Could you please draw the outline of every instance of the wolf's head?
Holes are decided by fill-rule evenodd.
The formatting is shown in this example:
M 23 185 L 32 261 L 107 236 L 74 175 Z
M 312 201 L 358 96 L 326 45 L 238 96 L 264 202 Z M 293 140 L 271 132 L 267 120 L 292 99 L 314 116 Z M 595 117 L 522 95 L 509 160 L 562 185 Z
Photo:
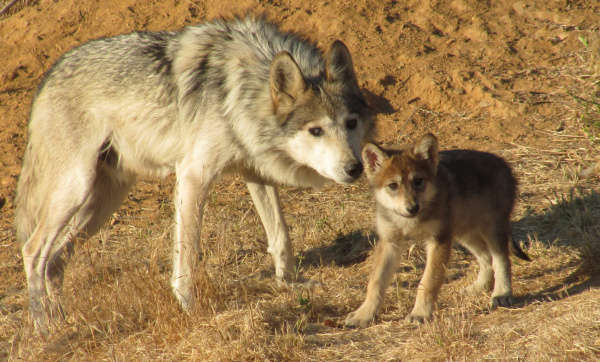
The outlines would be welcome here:
M 376 200 L 379 205 L 394 212 L 402 217 L 409 218 L 415 217 L 426 208 L 428 203 L 435 193 L 436 187 L 435 183 L 438 161 L 438 140 L 429 132 L 412 146 L 408 146 L 400 150 L 388 151 L 382 149 L 375 144 L 369 143 L 363 148 L 362 155 L 366 165 L 365 172 L 373 187 Z
M 361 175 L 363 168 L 360 151 L 364 140 L 371 135 L 373 127 L 369 108 L 360 91 L 349 51 L 341 41 L 334 41 L 326 58 L 325 73 L 318 77 L 306 78 L 297 63 L 287 51 L 279 52 L 274 58 L 270 67 L 270 76 L 271 98 L 277 121 L 285 134 L 284 151 L 298 164 L 309 167 L 322 176 L 340 183 L 349 183 L 354 181 Z

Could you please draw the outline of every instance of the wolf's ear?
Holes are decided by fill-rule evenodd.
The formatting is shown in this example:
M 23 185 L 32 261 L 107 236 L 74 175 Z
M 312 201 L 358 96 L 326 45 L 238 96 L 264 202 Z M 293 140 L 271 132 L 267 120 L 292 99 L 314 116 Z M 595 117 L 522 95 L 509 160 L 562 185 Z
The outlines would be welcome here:
M 326 76 L 328 81 L 336 81 L 349 82 L 354 85 L 358 86 L 356 75 L 354 69 L 353 62 L 349 51 L 343 42 L 337 40 L 332 43 L 329 52 L 326 69 Z
M 380 148 L 376 145 L 372 143 L 367 143 L 364 147 L 362 151 L 362 157 L 365 164 L 365 171 L 368 177 L 378 172 L 381 168 L 383 161 L 390 157 Z
M 413 150 L 413 154 L 418 157 L 424 160 L 429 160 L 433 162 L 437 167 L 437 163 L 439 148 L 438 139 L 431 133 L 427 133 L 417 142 L 415 144 Z
M 289 107 L 293 105 L 296 98 L 304 91 L 306 86 L 301 70 L 288 51 L 281 51 L 275 55 L 271 63 L 270 70 L 270 84 L 272 101 L 276 108 L 280 106 L 284 106 Z

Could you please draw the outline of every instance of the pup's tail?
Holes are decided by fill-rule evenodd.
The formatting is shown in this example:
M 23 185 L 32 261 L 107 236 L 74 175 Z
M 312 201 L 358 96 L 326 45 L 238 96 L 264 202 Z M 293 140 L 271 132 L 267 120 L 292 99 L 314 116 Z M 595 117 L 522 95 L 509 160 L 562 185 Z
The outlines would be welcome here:
M 516 241 L 514 237 L 511 232 L 510 239 L 511 239 L 510 248 L 512 254 L 521 259 L 527 261 L 531 261 L 530 257 L 524 252 Z

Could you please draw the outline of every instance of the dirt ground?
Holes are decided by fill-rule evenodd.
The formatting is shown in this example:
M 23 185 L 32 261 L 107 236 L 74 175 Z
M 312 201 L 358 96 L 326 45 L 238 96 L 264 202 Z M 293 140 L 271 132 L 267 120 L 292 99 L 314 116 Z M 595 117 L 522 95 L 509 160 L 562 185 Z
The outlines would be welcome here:
M 589 0 L 488 1 L 468 0 L 410 0 L 406 1 L 344 0 L 337 1 L 271 0 L 142 1 L 138 0 L 41 0 L 21 2 L 0 19 L 0 301 L 0 316 L 22 314 L 16 319 L 26 325 L 25 279 L 12 227 L 15 191 L 27 138 L 27 117 L 35 90 L 43 75 L 64 52 L 91 39 L 144 30 L 174 30 L 208 19 L 253 11 L 267 13 L 269 18 L 282 24 L 283 29 L 302 32 L 325 49 L 333 39 L 342 39 L 353 55 L 360 85 L 376 115 L 379 142 L 386 143 L 407 142 L 430 130 L 437 135 L 443 148 L 471 148 L 496 152 L 508 158 L 521 180 L 521 190 L 514 220 L 522 220 L 536 213 L 541 213 L 577 185 L 593 193 L 595 181 L 578 182 L 577 172 L 598 160 L 597 129 L 598 115 L 590 102 L 600 95 L 596 73 L 600 2 Z M 129 224 L 141 229 L 150 224 L 156 232 L 169 233 L 170 211 L 162 212 L 161 205 L 170 203 L 173 179 L 143 182 L 138 185 L 115 220 L 115 228 L 125 234 Z M 302 220 L 323 216 L 311 213 L 309 199 L 336 199 L 350 192 L 360 196 L 369 192 L 364 181 L 353 189 L 329 185 L 321 194 L 290 189 L 292 195 L 303 195 L 301 204 L 286 206 L 286 218 Z M 249 212 L 250 206 L 240 180 L 233 178 L 216 186 L 219 204 Z M 5 331 L 0 336 L 5 341 L 0 358 L 35 358 L 15 350 L 19 338 Z M 360 212 L 370 212 L 370 198 L 352 195 Z M 600 356 L 598 338 L 586 340 L 591 349 L 584 357 Z M 562 272 L 568 274 L 578 266 L 577 259 L 564 260 Z M 346 220 L 340 231 L 351 233 L 353 220 Z M 296 228 L 311 228 L 312 222 L 294 221 Z M 364 289 L 359 289 L 351 305 L 356 307 Z M 516 233 L 527 239 L 526 222 Z M 263 232 L 258 224 L 252 228 L 261 239 Z M 349 307 L 333 317 L 343 320 Z M 450 350 L 441 359 L 452 358 L 456 353 Z M 324 244 L 336 238 L 325 233 Z M 287 359 L 283 353 L 267 359 Z M 557 354 L 558 359 L 570 358 L 568 354 Z M 296 360 L 304 352 L 287 356 Z M 368 230 L 371 225 L 362 223 L 361 228 Z M 169 235 L 163 240 L 168 250 Z M 407 358 L 420 358 L 417 352 Z M 363 279 L 369 267 L 365 263 Z M 295 245 L 300 250 L 307 245 Z

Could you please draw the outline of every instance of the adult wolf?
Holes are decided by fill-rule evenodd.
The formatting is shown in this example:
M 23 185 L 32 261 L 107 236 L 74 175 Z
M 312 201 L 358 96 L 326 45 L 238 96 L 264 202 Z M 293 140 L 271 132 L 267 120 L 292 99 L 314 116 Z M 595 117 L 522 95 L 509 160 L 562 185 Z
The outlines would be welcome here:
M 197 262 L 203 208 L 211 185 L 222 172 L 238 171 L 242 173 L 266 231 L 277 277 L 289 282 L 294 265 L 294 255 L 276 188 L 278 183 L 318 188 L 328 179 L 341 183 L 351 183 L 362 174 L 361 145 L 373 128 L 369 110 L 360 92 L 349 51 L 341 41 L 334 41 L 326 56 L 313 44 L 294 34 L 283 32 L 263 18 L 249 17 L 227 20 L 218 20 L 186 28 L 179 32 L 140 32 L 92 41 L 68 52 L 47 73 L 34 99 L 29 124 L 29 138 L 18 188 L 16 223 L 18 238 L 24 245 L 22 250 L 30 297 L 32 315 L 36 325 L 44 330 L 48 320 L 63 316 L 55 297 L 62 283 L 63 272 L 76 240 L 80 242 L 92 236 L 121 204 L 137 177 L 161 177 L 175 172 L 177 179 L 175 203 L 176 218 L 174 234 L 172 288 L 181 305 L 187 309 L 193 304 L 192 272 Z

